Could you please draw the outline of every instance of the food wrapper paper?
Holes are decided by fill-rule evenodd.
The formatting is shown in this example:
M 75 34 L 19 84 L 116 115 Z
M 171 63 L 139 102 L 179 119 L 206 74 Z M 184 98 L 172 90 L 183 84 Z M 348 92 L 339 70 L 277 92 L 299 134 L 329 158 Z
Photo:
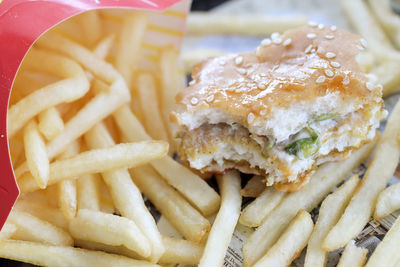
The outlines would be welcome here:
M 107 13 L 118 19 L 122 8 L 141 10 L 149 13 L 149 24 L 142 45 L 139 67 L 144 70 L 157 70 L 157 56 L 161 47 L 172 45 L 179 51 L 183 40 L 186 18 L 190 8 L 191 0 L 185 0 L 76 0 L 72 1 L 66 0 L 5 0 L 0 2 L 0 135 L 0 160 L 2 175 L 0 182 L 0 229 L 4 223 L 19 193 L 14 177 L 8 144 L 6 127 L 8 103 L 13 81 L 20 65 L 25 55 L 34 42 L 45 32 L 59 23 L 71 17 L 90 10 L 97 9 L 111 8 L 116 9 Z

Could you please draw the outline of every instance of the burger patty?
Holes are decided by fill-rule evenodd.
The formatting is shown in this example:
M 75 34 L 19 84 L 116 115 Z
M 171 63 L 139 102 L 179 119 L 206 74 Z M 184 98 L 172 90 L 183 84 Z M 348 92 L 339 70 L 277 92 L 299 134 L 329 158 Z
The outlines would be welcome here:
M 184 131 L 180 134 L 182 139 L 179 154 L 181 158 L 189 163 L 191 167 L 206 172 L 221 172 L 227 169 L 236 168 L 246 173 L 266 175 L 267 184 L 293 182 L 301 174 L 309 174 L 318 165 L 324 162 L 342 158 L 343 152 L 358 147 L 362 144 L 374 138 L 376 129 L 384 113 L 379 105 L 374 105 L 340 117 L 335 114 L 322 114 L 306 124 L 301 130 L 289 136 L 286 140 L 280 141 L 273 135 L 265 136 L 252 133 L 245 127 L 238 123 L 219 123 L 215 124 L 205 123 L 196 129 Z

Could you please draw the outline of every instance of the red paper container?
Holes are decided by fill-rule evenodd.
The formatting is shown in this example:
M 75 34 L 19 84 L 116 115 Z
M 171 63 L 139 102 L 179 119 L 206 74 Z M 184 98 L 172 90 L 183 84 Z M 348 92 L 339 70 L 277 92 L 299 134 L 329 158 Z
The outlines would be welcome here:
M 19 67 L 25 55 L 33 44 L 42 34 L 55 25 L 73 16 L 89 10 L 107 8 L 126 8 L 141 9 L 159 11 L 165 10 L 175 4 L 180 5 L 179 9 L 187 13 L 190 2 L 177 4 L 182 0 L 4 0 L 0 5 L 0 164 L 1 168 L 0 189 L 0 228 L 2 227 L 11 209 L 19 194 L 18 188 L 16 184 L 9 150 L 6 126 L 8 103 L 13 82 Z M 176 37 L 172 42 L 175 46 L 179 46 L 181 40 L 176 41 Z M 171 37 L 165 36 L 164 40 L 171 41 Z M 185 23 L 180 23 L 183 29 Z

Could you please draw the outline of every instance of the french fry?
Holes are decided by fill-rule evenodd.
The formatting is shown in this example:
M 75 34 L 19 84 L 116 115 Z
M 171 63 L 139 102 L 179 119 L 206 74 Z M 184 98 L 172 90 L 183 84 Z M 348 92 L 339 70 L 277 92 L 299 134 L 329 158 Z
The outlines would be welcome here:
M 124 78 L 128 86 L 132 83 L 131 79 L 133 72 L 136 68 L 140 53 L 141 43 L 146 29 L 147 23 L 147 18 L 146 14 L 137 12 L 133 12 L 124 17 L 123 20 L 121 31 L 119 35 L 119 41 L 117 44 L 117 46 L 114 65 Z
M 208 216 L 216 212 L 219 207 L 220 197 L 205 181 L 185 167 L 167 156 L 159 160 L 150 162 L 157 171 L 168 183 L 174 187 L 192 204 L 201 211 L 203 215 Z M 143 127 L 131 111 L 128 106 L 123 106 L 113 114 L 116 122 L 124 137 L 129 141 L 149 140 L 150 138 L 145 131 Z
M 3 226 L 0 232 L 0 240 L 9 239 L 17 230 L 17 228 L 15 224 L 10 223 L 6 222 Z
M 331 194 L 327 196 L 320 206 L 318 218 L 307 246 L 307 251 L 304 264 L 305 267 L 320 266 L 325 266 L 327 261 L 327 253 L 322 248 L 322 242 L 326 235 L 338 220 L 343 212 L 359 182 L 358 175 L 354 175 Z
M 100 204 L 99 179 L 102 179 L 96 174 L 87 174 L 77 179 L 76 183 L 77 185 L 77 205 L 78 209 L 86 209 L 98 211 L 100 210 Z
M 20 166 L 21 165 L 25 162 L 26 169 L 27 169 L 27 165 L 25 159 L 24 147 L 23 136 L 23 131 L 20 131 L 12 137 L 9 137 L 8 141 L 10 154 L 14 169 L 15 170 L 16 170 L 16 166 Z
M 201 61 L 211 57 L 221 56 L 225 54 L 226 54 L 226 52 L 219 50 L 203 48 L 204 49 L 198 49 L 187 51 L 183 51 L 182 55 L 182 59 L 184 67 L 184 70 L 186 74 L 190 74 L 192 72 L 193 68 L 196 64 L 201 62 Z
M 390 41 L 385 34 L 369 9 L 366 3 L 362 0 L 341 0 L 340 3 L 342 8 L 348 19 L 357 32 L 363 36 L 368 42 L 368 46 L 371 52 L 373 52 L 378 58 L 382 60 L 393 59 L 400 59 L 400 53 L 394 49 Z M 356 10 L 358 12 L 353 12 Z
M 169 116 L 171 111 L 175 110 L 176 106 L 175 96 L 184 88 L 184 83 L 183 76 L 179 72 L 179 64 L 178 53 L 173 46 L 168 46 L 162 50 L 159 58 L 160 78 L 161 87 L 159 91 L 160 106 L 161 112 L 162 117 L 164 121 L 164 124 L 168 132 L 169 140 L 171 147 L 171 154 L 176 150 L 174 148 L 176 132 L 175 125 L 171 124 L 169 120 Z
M 375 16 L 383 27 L 385 31 L 391 39 L 397 48 L 400 49 L 400 19 L 399 15 L 395 13 L 392 9 L 390 0 L 368 0 L 371 7 L 371 11 L 375 14 Z
M 374 66 L 376 62 L 375 63 L 376 59 L 375 56 L 370 52 L 365 51 L 360 53 L 356 56 L 356 60 L 362 72 L 369 73 Z
M 64 215 L 68 220 L 70 220 L 75 217 L 77 208 L 77 194 L 76 181 L 75 179 L 72 179 L 68 180 L 61 181 L 56 185 L 58 185 L 59 193 L 59 205 L 60 209 Z
M 152 248 L 151 261 L 153 262 L 157 262 L 165 250 L 162 243 L 161 235 L 157 228 L 156 223 L 153 217 L 146 207 L 140 191 L 133 182 L 127 169 L 119 169 L 102 173 L 103 179 L 108 186 L 116 206 L 123 216 L 130 219 L 136 223 L 139 228 L 149 240 Z M 98 124 L 89 131 L 85 136 L 86 143 L 92 148 L 103 148 L 115 145 L 114 141 L 103 124 Z
M 110 245 L 123 245 L 130 249 L 135 251 L 140 255 L 144 257 L 150 256 L 151 252 L 151 246 L 147 238 L 142 233 L 135 223 L 127 218 L 101 212 L 81 209 L 78 212 L 76 217 L 72 219 L 69 225 L 69 230 L 72 236 L 77 239 L 93 241 L 103 243 Z
M 23 62 L 16 76 L 15 80 L 13 84 L 12 93 L 10 96 L 10 106 L 16 103 L 28 95 L 37 90 L 49 84 L 57 82 L 60 78 L 46 73 L 27 70 L 26 71 Z
M 106 253 L 102 252 L 62 246 L 51 246 L 33 242 L 10 240 L 5 240 L 0 242 L 0 257 L 20 261 L 37 265 L 48 266 L 96 266 L 100 267 L 119 266 L 154 267 L 159 265 L 152 264 L 144 261 L 140 261 L 121 256 Z
M 34 201 L 28 198 L 29 199 L 18 199 L 14 207 L 15 210 L 24 212 L 29 213 L 34 216 L 42 220 L 47 221 L 52 224 L 68 232 L 68 222 L 64 216 L 59 209 L 52 207 L 46 203 L 39 203 Z
M 301 209 L 297 214 L 295 218 L 291 221 L 288 227 L 278 240 L 275 245 L 271 247 L 268 251 L 253 267 L 272 266 L 277 267 L 281 266 L 283 267 L 287 266 L 299 255 L 302 250 L 307 244 L 309 238 L 313 229 L 313 222 L 309 213 Z
M 339 183 L 346 178 L 347 175 L 369 156 L 375 146 L 377 137 L 374 141 L 353 152 L 351 156 L 346 160 L 324 164 L 319 167 L 311 178 L 310 182 L 303 187 L 298 191 L 286 195 L 280 203 L 267 217 L 262 224 L 254 233 L 250 235 L 243 247 L 244 266 L 251 266 L 266 253 L 271 246 L 277 241 L 279 236 L 295 216 L 299 210 L 303 209 L 309 212 L 320 203 L 327 194 Z
M 60 181 L 60 182 L 56 184 L 58 189 L 58 205 L 61 211 L 67 220 L 70 220 L 75 217 L 77 208 L 77 193 L 76 182 L 75 178 L 73 179 Z M 76 155 L 79 154 L 80 146 L 79 142 L 75 141 L 60 155 L 58 159 L 62 160 L 63 159 L 67 159 Z
M 102 28 L 100 16 L 99 17 L 98 11 L 94 10 L 92 10 L 83 13 L 79 15 L 75 18 L 78 22 L 81 28 L 82 34 L 83 39 L 86 45 L 86 46 L 91 47 L 101 38 L 102 34 Z
M 224 258 L 234 231 L 239 217 L 241 209 L 242 198 L 240 194 L 240 174 L 236 171 L 226 172 L 224 175 L 218 175 L 217 178 L 221 194 L 221 206 L 219 211 L 213 224 L 206 243 L 203 254 L 200 260 L 200 264 L 198 266 L 202 267 L 215 266 L 222 266 L 223 264 Z
M 136 88 L 141 109 L 141 112 L 146 130 L 153 139 L 157 140 L 161 140 L 168 141 L 168 137 L 167 132 L 160 113 L 158 100 L 157 95 L 157 90 L 155 78 L 151 73 L 140 73 L 136 79 Z
M 135 183 L 146 196 L 177 230 L 188 240 L 198 243 L 206 236 L 210 228 L 210 224 L 207 219 L 206 219 L 161 178 L 150 166 L 141 166 L 130 170 L 132 178 Z
M 265 177 L 257 175 L 254 175 L 246 184 L 244 188 L 240 190 L 241 195 L 244 197 L 252 197 L 256 198 L 260 196 L 266 188 L 266 184 L 262 181 L 266 178 Z
M 175 188 L 194 206 L 205 216 L 213 215 L 219 208 L 220 198 L 218 194 L 202 179 L 189 170 L 188 168 L 178 163 L 170 157 L 166 156 L 158 160 L 150 162 L 150 163 L 159 174 L 171 185 Z
M 100 207 L 100 211 L 107 213 L 114 214 L 116 211 L 116 209 L 113 202 L 111 194 L 107 186 L 103 180 L 103 179 L 100 178 L 99 181 L 99 187 L 100 197 L 99 201 Z
M 110 34 L 101 40 L 99 42 L 95 47 L 93 50 L 93 52 L 95 55 L 101 59 L 105 59 L 110 52 L 112 45 L 114 44 L 115 36 L 114 34 Z
M 196 265 L 198 264 L 204 249 L 201 244 L 197 244 L 191 241 L 163 236 L 162 238 L 164 247 L 166 248 L 159 261 L 160 264 L 177 264 L 175 263 L 184 264 Z M 142 259 L 142 257 L 135 252 L 123 246 L 115 246 L 107 245 L 96 242 L 87 241 L 76 239 L 75 241 L 75 245 L 86 249 L 103 251 L 109 253 L 117 254 L 135 259 Z
M 125 15 L 122 22 L 121 29 L 118 36 L 119 41 L 116 45 L 114 64 L 116 68 L 123 76 L 128 86 L 132 86 L 132 77 L 137 65 L 139 58 L 141 45 L 147 26 L 148 20 L 146 14 L 136 12 L 132 12 Z M 140 103 L 137 96 L 138 96 L 136 89 L 132 87 L 131 92 L 132 96 L 130 107 L 140 119 L 144 116 L 140 111 Z
M 19 239 L 27 241 L 34 241 L 52 245 L 69 246 L 73 246 L 73 240 L 67 232 L 60 228 L 38 218 L 28 213 L 14 210 L 10 214 L 8 218 L 9 222 L 17 226 L 17 231 L 13 235 L 13 239 Z
M 378 220 L 382 219 L 396 210 L 400 208 L 400 183 L 396 183 L 396 184 L 390 186 L 381 192 L 378 197 L 377 202 L 375 209 L 374 215 L 374 219 Z
M 330 230 L 323 243 L 324 250 L 331 251 L 343 246 L 358 235 L 369 221 L 374 209 L 378 195 L 385 187 L 395 171 L 399 161 L 400 155 L 400 148 L 397 143 L 397 135 L 400 129 L 400 101 L 398 101 L 393 110 L 388 120 L 382 137 L 378 144 L 374 155 L 362 180 L 361 185 L 352 198 L 349 204 L 337 224 Z
M 27 162 L 28 167 L 37 184 L 41 189 L 45 188 L 48 182 L 50 173 L 49 168 L 50 163 L 47 155 L 46 146 L 43 139 L 40 134 L 37 124 L 33 119 L 27 125 L 24 130 L 24 141 L 25 155 Z
M 134 259 L 143 260 L 143 257 L 142 257 L 136 252 L 127 248 L 124 246 L 114 246 L 101 243 L 97 242 L 84 240 L 76 239 L 75 240 L 75 245 L 78 247 L 90 250 L 94 250 L 103 251 L 108 253 L 115 254 L 128 257 Z
M 47 147 L 50 159 L 63 151 L 68 144 L 82 135 L 98 122 L 106 117 L 120 106 L 130 101 L 129 90 L 120 74 L 109 64 L 100 59 L 89 50 L 82 46 L 58 35 L 49 33 L 44 36 L 37 41 L 38 45 L 64 54 L 73 58 L 99 78 L 110 85 L 109 93 L 105 93 L 97 95 L 78 112 L 71 120 L 66 123 L 64 131 L 49 143 Z
M 27 161 L 25 161 L 16 168 L 14 168 L 14 174 L 16 178 L 17 179 L 23 175 L 25 173 L 30 171 L 28 166 Z
M 380 266 L 384 267 L 389 266 L 396 266 L 396 264 L 400 259 L 400 255 L 398 249 L 400 246 L 400 218 L 399 216 L 386 234 L 383 240 L 378 245 L 370 257 L 365 267 L 371 267 Z
M 103 120 L 103 122 L 112 138 L 116 143 L 118 143 L 122 142 L 118 127 L 117 126 L 117 125 L 114 118 L 111 116 L 110 116 Z
M 18 201 L 22 201 L 24 200 L 38 204 L 43 205 L 51 205 L 48 200 L 47 195 L 47 193 L 48 189 L 52 187 L 52 185 L 44 190 L 38 190 L 34 192 L 26 194 L 20 194 L 18 200 Z
M 52 140 L 51 140 L 47 146 L 48 155 L 51 158 L 57 155 L 61 152 L 72 142 L 82 135 L 98 122 L 105 118 L 128 99 L 129 101 L 129 97 L 127 94 L 124 101 L 122 93 L 118 92 L 121 88 L 117 87 L 124 87 L 124 83 L 122 80 L 118 80 L 110 86 L 110 93 L 102 93 L 97 95 L 89 102 L 70 120 L 66 123 L 63 132 L 62 132 Z
M 354 240 L 351 240 L 346 246 L 337 266 L 338 267 L 360 267 L 364 266 L 365 263 L 368 250 L 365 248 L 361 248 L 356 246 Z
M 64 23 L 61 23 L 52 28 L 49 32 L 59 34 L 65 37 L 74 41 L 74 42 L 83 43 L 84 37 L 83 39 L 83 34 L 82 27 L 78 24 L 80 24 L 76 17 L 72 17 L 72 18 L 68 20 Z
M 64 79 L 55 83 L 46 86 L 33 92 L 10 107 L 7 115 L 8 127 L 7 126 L 8 134 L 11 137 L 29 120 L 41 112 L 60 103 L 73 101 L 83 96 L 89 89 L 89 83 L 83 70 L 76 62 L 65 57 L 55 54 L 35 49 L 31 49 L 29 54 L 24 61 L 25 66 L 33 69 L 52 73 L 63 77 Z M 37 64 L 37 62 L 46 62 L 46 64 Z
M 269 187 L 264 189 L 263 193 L 259 196 L 252 202 L 243 210 L 239 219 L 239 222 L 243 225 L 250 227 L 259 227 L 268 215 L 281 201 L 286 194 L 286 193 L 278 191 L 274 187 Z
M 398 60 L 386 60 L 373 69 L 372 70 L 371 72 L 377 76 L 379 82 L 382 84 L 383 88 L 383 96 L 385 97 L 392 94 L 399 92 L 400 92 L 400 61 Z
M 195 265 L 199 264 L 200 259 L 204 249 L 202 245 L 186 240 L 166 237 L 167 236 L 163 236 L 163 244 L 166 249 L 161 258 L 159 262 L 165 264 L 174 264 L 178 263 L 180 264 Z
M 106 149 L 98 149 L 84 152 L 68 159 L 60 160 L 53 162 L 50 166 L 50 173 L 49 186 L 63 180 L 81 176 L 86 174 L 103 172 L 114 169 L 127 168 L 136 166 L 164 156 L 167 152 L 168 146 L 165 142 L 157 141 L 142 141 L 144 142 L 130 143 L 122 143 Z M 32 192 L 39 189 L 30 173 L 26 173 L 17 181 L 21 192 Z
M 109 84 L 113 83 L 120 78 L 122 78 L 116 69 L 110 64 L 106 62 L 101 59 L 91 51 L 78 43 L 75 42 L 57 34 L 52 33 L 48 33 L 37 40 L 36 45 L 48 49 L 61 53 L 75 60 L 82 65 L 88 70 L 94 74 L 95 76 Z M 122 83 L 121 86 L 126 88 L 120 88 L 120 91 L 128 90 L 129 91 L 126 87 L 125 83 Z
M 50 206 L 58 208 L 59 204 L 59 192 L 57 184 L 52 184 L 54 185 L 50 185 L 44 190 L 40 190 L 43 191 L 44 191 L 45 194 L 47 199 L 47 204 L 51 205 Z M 27 194 L 31 194 L 36 192 L 31 192 Z
M 52 139 L 60 133 L 61 133 L 64 127 L 64 123 L 58 111 L 55 107 L 52 107 L 40 113 L 39 114 L 38 118 L 39 122 L 38 126 L 40 131 L 47 140 L 51 140 Z
M 187 34 L 234 34 L 256 36 L 264 36 L 276 32 L 282 32 L 292 28 L 298 27 L 307 24 L 308 18 L 302 15 L 281 15 L 277 16 L 269 15 L 242 14 L 238 15 L 216 14 L 211 14 L 203 12 L 191 12 L 187 21 Z

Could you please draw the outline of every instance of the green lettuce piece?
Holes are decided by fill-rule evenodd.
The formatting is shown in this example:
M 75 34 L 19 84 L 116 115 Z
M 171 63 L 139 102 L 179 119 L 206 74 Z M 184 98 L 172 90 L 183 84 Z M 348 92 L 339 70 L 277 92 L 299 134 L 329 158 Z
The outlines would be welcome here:
M 326 113 L 322 114 L 314 119 L 314 121 L 316 121 L 317 122 L 326 120 L 331 119 L 340 115 L 339 113 Z
M 285 147 L 285 151 L 289 154 L 295 155 L 298 157 L 303 158 L 307 158 L 317 153 L 320 147 L 320 145 L 318 141 L 318 135 L 315 130 L 310 127 L 305 128 L 310 135 L 310 137 L 298 139 Z

